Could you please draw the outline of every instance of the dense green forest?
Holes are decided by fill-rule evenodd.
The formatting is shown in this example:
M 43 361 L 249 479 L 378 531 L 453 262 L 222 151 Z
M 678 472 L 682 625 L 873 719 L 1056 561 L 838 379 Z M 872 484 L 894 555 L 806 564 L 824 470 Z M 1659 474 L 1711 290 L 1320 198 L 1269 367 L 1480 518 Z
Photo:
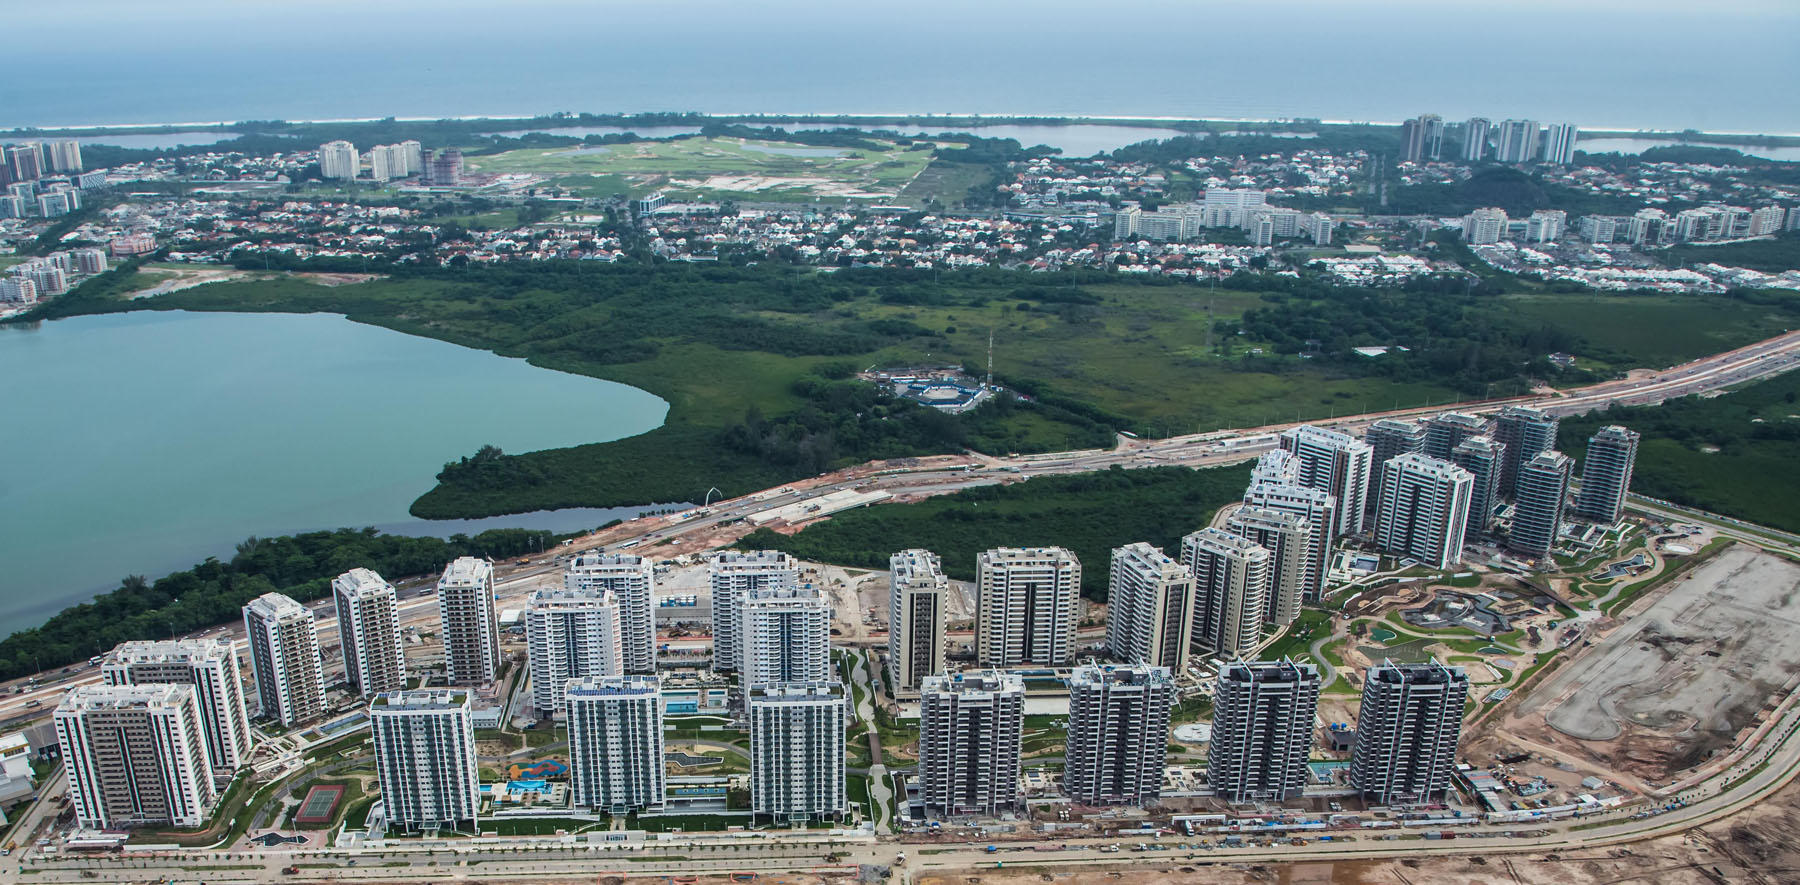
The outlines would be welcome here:
M 227 563 L 214 558 L 152 582 L 138 575 L 125 578 L 118 589 L 58 613 L 42 626 L 17 632 L 0 642 L 0 679 L 10 679 L 84 660 L 125 641 L 170 638 L 236 620 L 244 603 L 264 593 L 281 592 L 304 602 L 326 596 L 331 578 L 358 566 L 372 569 L 390 580 L 436 572 L 457 556 L 506 557 L 545 549 L 555 543 L 552 533 L 521 529 L 493 529 L 474 536 L 455 535 L 447 540 L 383 534 L 373 529 L 343 529 L 272 538 L 251 538 L 239 544 L 236 553 Z
M 1712 397 L 1685 397 L 1652 407 L 1622 407 L 1562 421 L 1558 446 L 1573 455 L 1584 457 L 1588 438 L 1602 425 L 1621 424 L 1642 434 L 1632 491 L 1790 531 L 1800 533 L 1800 499 L 1792 491 L 1800 488 L 1800 373 L 1791 373 Z
M 780 549 L 806 559 L 874 569 L 887 569 L 892 552 L 922 547 L 938 554 L 949 577 L 974 580 L 978 553 L 996 547 L 1066 546 L 1083 564 L 1083 594 L 1104 602 L 1112 548 L 1143 540 L 1177 556 L 1180 538 L 1207 525 L 1219 507 L 1240 499 L 1250 474 L 1247 465 L 1199 470 L 1174 466 L 1128 470 L 1117 467 L 1096 473 L 1037 477 L 1021 483 L 978 487 L 913 503 L 885 505 L 842 513 L 790 536 L 762 528 L 740 540 L 739 546 L 749 549 Z

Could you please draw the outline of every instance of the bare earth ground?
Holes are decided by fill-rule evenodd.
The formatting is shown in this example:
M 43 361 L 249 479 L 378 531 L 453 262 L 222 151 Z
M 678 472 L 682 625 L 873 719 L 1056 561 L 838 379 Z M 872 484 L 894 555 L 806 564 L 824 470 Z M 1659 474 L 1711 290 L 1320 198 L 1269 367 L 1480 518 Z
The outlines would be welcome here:
M 1703 761 L 1714 751 L 1730 746 L 1800 666 L 1800 565 L 1736 545 L 1682 578 L 1649 608 L 1600 641 L 1604 647 L 1567 665 L 1522 703 L 1500 730 L 1608 765 L 1623 773 L 1656 781 Z

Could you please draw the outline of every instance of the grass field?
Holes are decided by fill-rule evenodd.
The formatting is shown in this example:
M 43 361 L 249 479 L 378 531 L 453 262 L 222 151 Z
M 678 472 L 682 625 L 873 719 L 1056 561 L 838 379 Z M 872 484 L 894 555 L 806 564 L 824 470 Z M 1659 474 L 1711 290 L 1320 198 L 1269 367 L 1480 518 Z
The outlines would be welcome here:
M 535 148 L 467 158 L 468 169 L 484 173 L 533 173 L 554 176 L 556 182 L 585 192 L 596 188 L 614 192 L 622 182 L 629 194 L 660 188 L 677 198 L 809 201 L 818 198 L 891 200 L 931 162 L 930 149 L 909 150 L 889 142 L 883 151 L 825 147 L 727 137 L 547 149 Z
M 1596 360 L 1618 367 L 1634 365 L 1665 366 L 1739 346 L 1749 341 L 1773 336 L 1794 327 L 1793 315 L 1764 305 L 1715 297 L 1659 296 L 1618 296 L 1567 294 L 1509 296 L 1509 309 L 1521 318 L 1540 320 L 1552 326 L 1579 330 Z

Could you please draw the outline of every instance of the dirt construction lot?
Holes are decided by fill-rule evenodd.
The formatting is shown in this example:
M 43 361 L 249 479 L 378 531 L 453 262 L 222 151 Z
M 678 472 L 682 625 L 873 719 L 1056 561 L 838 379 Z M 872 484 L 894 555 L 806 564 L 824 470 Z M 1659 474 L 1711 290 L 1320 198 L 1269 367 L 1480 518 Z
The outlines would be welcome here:
M 1639 773 L 1652 778 L 1699 763 L 1713 750 L 1728 745 L 1800 665 L 1800 565 L 1740 544 L 1726 550 L 1677 581 L 1661 599 L 1603 640 L 1603 647 L 1565 668 L 1526 701 L 1517 716 L 1527 722 L 1538 716 L 1558 733 L 1591 743 L 1619 742 Z

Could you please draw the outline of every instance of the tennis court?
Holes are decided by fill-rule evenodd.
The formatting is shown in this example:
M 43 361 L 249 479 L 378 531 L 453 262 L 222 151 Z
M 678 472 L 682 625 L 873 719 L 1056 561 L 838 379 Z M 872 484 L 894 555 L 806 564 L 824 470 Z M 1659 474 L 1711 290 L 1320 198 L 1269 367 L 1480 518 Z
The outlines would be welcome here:
M 296 824 L 319 824 L 329 822 L 334 811 L 344 792 L 344 787 L 340 785 L 318 785 L 311 788 L 305 797 L 295 818 Z

